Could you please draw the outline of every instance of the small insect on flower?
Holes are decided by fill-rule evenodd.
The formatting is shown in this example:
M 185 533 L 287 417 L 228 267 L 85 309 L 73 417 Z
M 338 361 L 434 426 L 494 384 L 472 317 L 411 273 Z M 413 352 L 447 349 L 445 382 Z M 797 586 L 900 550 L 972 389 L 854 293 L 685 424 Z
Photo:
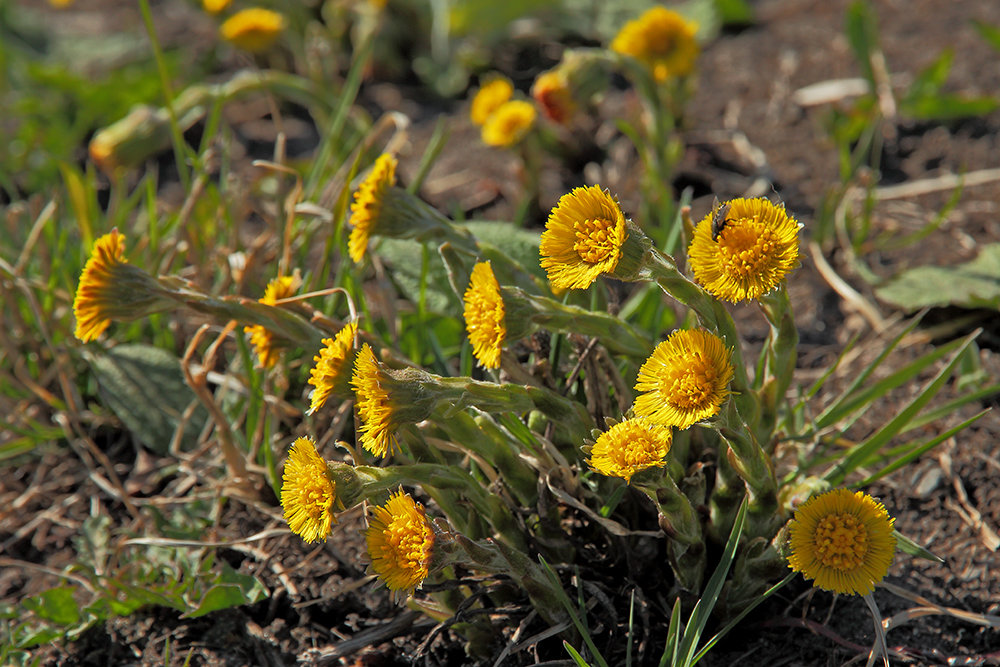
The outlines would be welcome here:
M 711 215 L 711 234 L 713 242 L 718 242 L 718 238 L 725 226 L 728 220 L 728 215 L 730 207 L 730 203 L 722 204 L 716 199 L 714 199 Z

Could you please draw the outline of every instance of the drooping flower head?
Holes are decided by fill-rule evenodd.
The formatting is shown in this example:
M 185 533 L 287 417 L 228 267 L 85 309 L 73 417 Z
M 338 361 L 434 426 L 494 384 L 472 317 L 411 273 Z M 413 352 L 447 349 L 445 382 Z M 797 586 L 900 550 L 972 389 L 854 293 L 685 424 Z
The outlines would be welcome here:
M 477 92 L 472 101 L 470 109 L 470 118 L 473 123 L 479 126 L 483 126 L 491 115 L 504 104 L 510 100 L 513 94 L 513 85 L 509 80 L 503 77 L 496 77 L 483 84 Z
M 386 505 L 374 508 L 374 515 L 366 532 L 366 542 L 373 569 L 391 591 L 410 591 L 418 587 L 428 575 L 434 543 L 434 530 L 422 506 L 401 489 L 389 497 Z
M 482 139 L 485 144 L 497 147 L 509 147 L 518 144 L 526 135 L 534 125 L 536 117 L 536 111 L 533 105 L 523 100 L 511 100 L 503 104 L 488 117 L 482 129 Z
M 311 371 L 309 382 L 314 388 L 311 396 L 310 413 L 322 407 L 331 395 L 349 395 L 351 374 L 354 358 L 353 350 L 354 340 L 357 330 L 357 323 L 352 321 L 347 323 L 333 338 L 322 339 L 323 347 L 314 358 L 315 365 Z
M 863 492 L 852 492 L 846 489 L 835 489 L 809 499 L 798 507 L 789 528 L 789 538 L 792 555 L 788 557 L 789 566 L 807 579 L 814 580 L 814 586 L 837 593 L 866 595 L 872 592 L 875 584 L 884 578 L 894 558 L 896 539 L 893 533 L 894 519 L 889 516 L 884 505 Z
M 635 473 L 651 467 L 661 467 L 667 464 L 665 459 L 672 445 L 672 433 L 670 428 L 654 424 L 643 418 L 627 420 L 614 425 L 607 431 L 601 434 L 591 449 L 588 464 L 590 468 L 604 475 L 623 478 L 627 484 Z
M 531 89 L 532 96 L 541 108 L 546 117 L 559 124 L 565 124 L 572 116 L 576 108 L 571 89 L 566 77 L 561 70 L 556 69 L 544 72 L 537 77 Z
M 678 13 L 661 6 L 657 6 L 648 10 L 637 19 L 626 23 L 610 45 L 612 51 L 635 58 L 648 67 L 656 81 L 661 83 L 672 77 L 681 77 L 692 72 L 700 47 L 695 39 L 697 25 L 686 20 Z
M 381 155 L 376 161 L 370 173 L 362 182 L 355 194 L 351 207 L 351 231 L 348 244 L 350 257 L 356 263 L 360 263 L 364 256 L 370 236 L 377 225 L 382 206 L 382 202 L 387 190 L 395 184 L 396 159 L 389 153 Z
M 336 485 L 330 474 L 327 463 L 317 452 L 311 439 L 301 436 L 292 445 L 284 468 L 281 492 L 281 503 L 284 509 L 284 517 L 291 531 L 307 542 L 314 542 L 327 539 L 336 520 L 333 511 L 337 502 Z
M 94 340 L 106 330 L 112 320 L 131 320 L 168 308 L 171 302 L 164 297 L 165 292 L 153 277 L 127 263 L 125 256 L 125 237 L 115 229 L 96 240 L 90 257 L 87 261 L 81 274 L 74 300 L 73 310 L 76 321 L 75 336 L 84 343 Z
M 722 403 L 729 394 L 728 386 L 733 377 L 734 370 L 730 362 L 731 352 L 719 337 L 705 330 L 677 330 L 658 345 L 639 371 L 635 389 L 642 393 L 635 399 L 634 410 L 636 414 L 655 423 L 683 429 L 718 413 Z
M 627 235 L 625 217 L 616 199 L 606 190 L 597 185 L 576 188 L 571 192 L 562 196 L 550 214 L 540 241 L 541 265 L 546 271 L 554 289 L 586 289 L 603 273 L 612 273 L 618 264 Z
M 798 263 L 798 223 L 788 215 L 783 206 L 776 205 L 764 198 L 738 198 L 729 201 L 711 212 L 698 223 L 688 250 L 690 266 L 697 281 L 716 297 L 733 303 L 756 299 L 774 289 Z
M 477 263 L 473 269 L 469 285 L 464 295 L 464 316 L 469 337 L 475 357 L 481 366 L 488 369 L 499 368 L 501 352 L 507 333 L 505 322 L 506 312 L 499 284 L 493 273 L 491 265 L 489 261 Z
M 266 51 L 275 41 L 285 27 L 286 22 L 284 16 L 276 12 L 262 8 L 248 8 L 235 13 L 220 26 L 220 34 L 225 40 L 242 49 L 255 53 Z
M 250 335 L 250 342 L 254 346 L 261 367 L 270 368 L 275 365 L 279 357 L 279 351 L 275 335 L 268 329 L 261 325 L 244 326 L 244 332 Z M 280 276 L 270 281 L 265 289 L 265 294 L 258 302 L 267 305 L 274 306 L 280 300 L 292 297 L 301 285 L 301 278 L 297 271 L 292 276 Z

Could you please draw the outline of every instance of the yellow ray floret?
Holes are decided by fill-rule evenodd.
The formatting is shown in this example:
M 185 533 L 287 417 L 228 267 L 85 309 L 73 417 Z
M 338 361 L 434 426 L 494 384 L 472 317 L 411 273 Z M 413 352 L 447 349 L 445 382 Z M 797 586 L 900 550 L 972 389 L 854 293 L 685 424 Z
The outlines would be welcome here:
M 376 161 L 370 173 L 362 182 L 355 194 L 351 207 L 351 222 L 352 228 L 348 242 L 350 258 L 358 264 L 364 257 L 370 236 L 377 227 L 383 199 L 386 191 L 395 184 L 396 159 L 389 153 L 381 155 Z
M 242 49 L 252 52 L 262 52 L 270 48 L 285 27 L 285 18 L 279 13 L 263 8 L 248 8 L 235 13 L 220 26 L 220 34 L 225 40 Z
M 509 147 L 518 144 L 531 129 L 534 125 L 537 113 L 534 106 L 528 102 L 521 100 L 512 100 L 503 104 L 489 116 L 482 128 L 482 139 L 485 144 L 497 147 Z
M 279 357 L 279 350 L 275 336 L 270 330 L 261 325 L 244 326 L 244 332 L 250 335 L 250 342 L 254 347 L 261 367 L 270 368 L 275 365 Z M 301 284 L 301 278 L 297 272 L 291 276 L 280 276 L 270 281 L 266 287 L 264 296 L 258 301 L 263 304 L 273 306 L 279 301 L 293 296 Z
M 474 266 L 469 285 L 464 295 L 464 317 L 469 338 L 473 348 L 474 355 L 481 366 L 488 369 L 494 369 L 500 366 L 501 351 L 507 334 L 505 322 L 505 308 L 498 283 L 493 273 L 490 262 L 480 262 Z
M 374 508 L 374 515 L 366 532 L 366 542 L 373 569 L 391 591 L 410 591 L 419 586 L 428 575 L 434 542 L 434 532 L 422 506 L 400 489 L 390 497 L 386 505 Z
M 357 410 L 361 424 L 359 428 L 363 447 L 376 456 L 383 457 L 395 451 L 397 447 L 397 440 L 394 432 L 393 409 L 389 396 L 383 385 L 386 379 L 378 361 L 369 345 L 365 342 L 358 354 L 351 383 L 355 391 Z
M 509 80 L 503 77 L 498 77 L 484 83 L 473 98 L 470 109 L 470 118 L 473 123 L 480 126 L 484 125 L 489 117 L 502 105 L 510 100 L 513 94 L 513 85 Z
M 647 11 L 637 19 L 626 23 L 610 45 L 612 51 L 635 58 L 648 68 L 657 82 L 664 82 L 669 78 L 687 75 L 691 72 L 699 52 L 699 47 L 695 37 L 697 26 L 674 11 L 658 6 Z
M 600 274 L 614 272 L 622 253 L 622 246 L 627 238 L 625 217 L 616 199 L 607 191 L 596 185 L 576 188 L 561 198 L 550 214 L 540 241 L 541 266 L 545 269 L 554 289 L 584 289 L 590 286 Z
M 76 321 L 75 335 L 80 341 L 86 342 L 96 339 L 110 324 L 109 310 L 114 309 L 113 296 L 115 279 L 114 272 L 116 267 L 128 263 L 124 257 L 125 247 L 125 237 L 115 229 L 96 240 L 90 257 L 86 263 L 81 275 L 74 301 L 74 314 Z
M 814 580 L 814 586 L 837 593 L 865 595 L 872 592 L 875 584 L 884 578 L 894 558 L 896 539 L 893 533 L 894 519 L 890 517 L 882 504 L 867 494 L 841 489 L 835 489 L 809 499 L 798 507 L 789 528 L 789 538 L 792 554 L 788 559 L 789 566 L 807 579 Z
M 729 394 L 728 386 L 733 377 L 734 370 L 730 362 L 731 352 L 719 338 L 710 332 L 699 330 L 677 330 L 666 340 L 660 343 L 640 369 L 635 387 L 641 394 L 635 399 L 634 410 L 637 415 L 656 423 L 683 429 L 717 414 L 722 403 Z
M 314 358 L 315 365 L 310 374 L 309 382 L 314 388 L 311 396 L 310 413 L 322 407 L 331 395 L 349 389 L 349 384 L 353 359 L 353 348 L 357 327 L 357 322 L 349 322 L 332 338 L 322 339 L 323 347 Z
M 628 483 L 636 472 L 652 467 L 663 467 L 666 463 L 665 458 L 670 450 L 672 442 L 672 432 L 668 427 L 660 426 L 641 418 L 624 421 L 615 425 L 600 435 L 591 450 L 588 462 L 590 468 L 604 475 L 619 477 Z
M 776 205 L 764 198 L 731 200 L 712 212 L 699 222 L 688 250 L 690 267 L 697 281 L 716 297 L 733 303 L 756 299 L 774 289 L 799 262 L 798 223 L 788 215 L 783 206 Z
M 329 473 L 327 463 L 318 454 L 312 441 L 307 437 L 297 439 L 292 445 L 284 468 L 281 492 L 281 503 L 284 509 L 284 517 L 291 530 L 308 543 L 327 539 L 336 521 L 333 512 L 336 501 L 336 485 Z

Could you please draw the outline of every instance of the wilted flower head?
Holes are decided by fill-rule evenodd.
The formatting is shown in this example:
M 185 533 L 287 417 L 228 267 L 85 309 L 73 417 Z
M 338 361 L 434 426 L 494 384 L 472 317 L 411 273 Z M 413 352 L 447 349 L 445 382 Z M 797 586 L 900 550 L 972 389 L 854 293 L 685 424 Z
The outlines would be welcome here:
M 505 308 L 499 285 L 493 273 L 490 262 L 479 262 L 474 266 L 469 285 L 464 295 L 464 317 L 468 334 L 476 359 L 482 367 L 492 369 L 499 368 L 501 352 L 507 333 L 505 322 Z
M 244 332 L 250 335 L 250 341 L 256 351 L 260 365 L 264 368 L 273 367 L 277 361 L 279 353 L 274 334 L 262 325 L 244 326 Z M 280 276 L 270 281 L 266 287 L 264 296 L 258 300 L 262 304 L 274 306 L 278 301 L 292 297 L 301 285 L 301 278 L 297 271 L 292 276 Z
M 428 575 L 435 537 L 432 525 L 426 516 L 423 507 L 401 489 L 390 497 L 385 506 L 374 508 L 374 515 L 366 532 L 366 542 L 373 569 L 391 591 L 410 591 L 418 587 Z
M 607 431 L 601 434 L 591 449 L 588 464 L 590 468 L 604 475 L 623 478 L 627 484 L 635 473 L 651 467 L 663 467 L 666 463 L 665 459 L 672 445 L 672 433 L 670 428 L 654 424 L 640 418 L 627 420 L 614 425 Z
M 692 71 L 700 48 L 694 37 L 698 26 L 686 20 L 678 13 L 661 6 L 657 6 L 648 10 L 636 20 L 630 21 L 622 28 L 610 45 L 611 50 L 634 58 L 648 67 L 657 83 L 672 77 L 684 76 Z
M 738 198 L 729 201 L 711 212 L 697 224 L 688 252 L 691 269 L 697 281 L 716 297 L 735 303 L 741 301 L 756 299 L 774 289 L 798 263 L 798 223 L 788 215 L 783 206 L 776 205 L 764 198 Z
M 349 254 L 354 262 L 359 263 L 363 259 L 371 233 L 377 225 L 382 206 L 382 201 L 386 193 L 396 182 L 395 173 L 397 161 L 391 154 L 386 153 L 381 155 L 376 161 L 370 173 L 362 182 L 355 194 L 351 209 L 351 222 L 352 228 L 349 239 Z
M 549 119 L 557 123 L 563 124 L 569 121 L 576 108 L 570 87 L 566 77 L 559 69 L 544 72 L 537 77 L 531 89 L 532 96 Z
M 336 522 L 333 512 L 337 500 L 335 483 L 330 474 L 327 463 L 317 452 L 311 439 L 301 436 L 292 445 L 284 468 L 281 492 L 281 503 L 284 509 L 284 517 L 291 531 L 307 542 L 325 540 Z
M 618 264 L 627 235 L 625 217 L 616 199 L 606 190 L 597 185 L 576 188 L 561 198 L 550 214 L 540 241 L 541 266 L 545 269 L 553 287 L 557 289 L 586 289 L 603 273 L 612 273 Z
M 733 377 L 734 370 L 730 362 L 730 352 L 720 338 L 705 330 L 678 330 L 658 345 L 639 371 L 635 389 L 642 393 L 635 399 L 634 410 L 636 414 L 655 423 L 683 429 L 717 414 L 723 401 L 729 394 L 728 386 Z
M 254 53 L 266 51 L 275 41 L 285 26 L 285 18 L 279 13 L 263 8 L 248 8 L 235 13 L 220 26 L 220 33 L 222 38 L 240 48 Z
M 75 296 L 73 308 L 76 321 L 75 336 L 83 342 L 93 341 L 108 327 L 112 319 L 131 320 L 165 309 L 171 304 L 154 278 L 139 269 L 128 264 L 124 256 L 125 248 L 125 237 L 115 229 L 96 240 L 91 254 L 82 271 Z
M 508 147 L 518 144 L 533 127 L 536 119 L 536 111 L 533 105 L 523 100 L 511 100 L 503 104 L 488 117 L 482 129 L 482 139 L 485 144 L 497 147 Z
M 835 489 L 811 498 L 798 507 L 789 528 L 789 538 L 792 555 L 788 557 L 789 566 L 807 579 L 812 579 L 817 587 L 837 593 L 866 595 L 874 591 L 874 585 L 884 578 L 893 560 L 896 542 L 893 532 L 894 519 L 889 516 L 884 506 L 869 495 L 844 489 Z
M 323 347 L 314 358 L 315 365 L 311 372 L 309 382 L 314 388 L 311 396 L 310 413 L 321 407 L 331 395 L 349 395 L 351 374 L 354 358 L 353 350 L 354 340 L 357 330 L 357 322 L 348 322 L 333 338 L 322 339 Z
M 470 109 L 470 118 L 474 124 L 481 126 L 485 124 L 488 118 L 502 105 L 510 100 L 513 94 L 513 85 L 509 80 L 503 77 L 497 77 L 483 84 L 477 92 L 472 101 Z

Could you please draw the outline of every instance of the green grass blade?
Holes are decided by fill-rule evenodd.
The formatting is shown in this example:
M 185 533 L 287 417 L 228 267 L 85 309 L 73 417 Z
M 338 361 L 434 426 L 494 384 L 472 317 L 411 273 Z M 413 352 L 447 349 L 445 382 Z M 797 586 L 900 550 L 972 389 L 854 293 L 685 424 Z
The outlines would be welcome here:
M 563 645 L 565 649 L 570 655 L 576 664 L 580 667 L 590 667 L 589 663 L 586 662 L 583 657 L 578 653 L 574 647 L 564 640 Z
M 585 624 L 576 612 L 576 607 L 566 594 L 558 577 L 544 558 L 539 555 L 539 560 L 546 575 L 552 584 L 552 588 L 569 616 L 571 621 L 584 640 L 597 663 L 602 667 L 608 667 L 607 663 L 593 641 Z
M 971 392 L 931 410 L 925 412 L 910 422 L 902 432 L 904 433 L 910 430 L 922 427 L 954 412 L 963 406 L 990 398 L 1000 393 L 1000 384 L 993 384 L 978 390 Z
M 661 659 L 659 663 L 659 667 L 666 667 L 668 664 L 673 665 L 677 664 L 681 620 L 681 606 L 680 599 L 677 597 L 672 609 L 668 630 L 668 636 Z

